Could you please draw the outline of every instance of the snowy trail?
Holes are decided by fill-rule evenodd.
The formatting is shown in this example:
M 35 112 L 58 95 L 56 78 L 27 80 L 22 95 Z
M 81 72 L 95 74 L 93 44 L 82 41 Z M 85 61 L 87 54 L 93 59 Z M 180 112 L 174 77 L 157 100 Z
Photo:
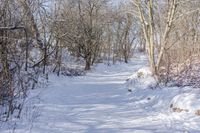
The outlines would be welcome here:
M 171 113 L 168 108 L 168 100 L 164 101 L 171 92 L 176 90 L 171 90 L 165 89 L 161 92 L 160 90 L 142 90 L 136 93 L 129 93 L 124 84 L 126 79 L 134 72 L 145 65 L 146 60 L 138 58 L 134 60 L 131 64 L 120 64 L 112 67 L 98 66 L 96 70 L 87 74 L 86 76 L 70 78 L 68 77 L 62 77 L 50 76 L 50 85 L 40 93 L 41 103 L 34 105 L 39 108 L 39 114 L 32 123 L 31 127 L 22 124 L 17 127 L 15 131 L 17 133 L 91 133 L 185 133 L 188 131 L 196 133 L 200 132 L 199 125 L 195 122 L 200 118 L 195 116 L 176 114 L 178 113 Z M 151 101 L 146 99 L 151 96 Z
M 138 69 L 139 65 L 134 68 L 134 64 L 131 64 L 122 70 L 120 66 L 120 71 L 111 70 L 111 68 L 107 68 L 111 71 L 108 70 L 92 73 L 87 74 L 87 76 L 72 78 L 65 78 L 51 77 L 50 81 L 52 82 L 48 89 L 42 93 L 42 104 L 43 108 L 42 113 L 37 122 L 31 132 L 40 132 L 53 133 L 62 132 L 66 133 L 77 132 L 86 132 L 90 133 L 97 132 L 113 132 L 132 131 L 130 119 L 135 111 L 127 104 L 131 100 L 127 97 L 128 93 L 124 86 L 125 81 L 130 74 Z M 53 83 L 53 81 L 57 81 L 57 83 Z

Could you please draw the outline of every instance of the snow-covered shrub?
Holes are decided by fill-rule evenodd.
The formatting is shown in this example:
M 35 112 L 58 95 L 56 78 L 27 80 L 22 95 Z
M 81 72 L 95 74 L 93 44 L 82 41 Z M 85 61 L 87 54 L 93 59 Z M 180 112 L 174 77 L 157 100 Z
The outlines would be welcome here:
M 5 77 L 4 76 L 0 76 L 0 91 L 1 89 L 0 98 L 1 99 L 0 106 L 0 120 L 9 120 L 7 119 L 11 116 L 16 117 L 20 117 L 20 115 L 24 102 L 24 101 L 27 96 L 27 92 L 32 89 L 36 87 L 35 86 L 38 82 L 39 75 L 39 71 L 36 69 L 28 69 L 28 71 L 25 71 L 22 65 L 18 69 L 18 67 L 13 68 L 11 72 L 10 70 L 10 75 L 9 79 L 5 79 Z
M 126 82 L 128 90 L 131 91 L 137 89 L 154 89 L 157 85 L 157 83 L 154 77 L 153 77 L 151 72 L 149 68 L 147 67 L 145 67 L 140 69 L 132 75 L 127 79 L 127 84 Z
M 29 90 L 33 89 L 38 82 L 38 78 L 40 77 L 41 72 L 41 68 L 38 66 L 32 67 L 39 61 L 40 61 L 39 57 L 41 57 L 40 51 L 39 49 L 34 47 L 34 45 L 31 40 L 27 41 L 29 42 L 28 57 L 26 55 L 26 42 L 23 41 L 23 39 L 16 41 L 14 41 L 8 45 L 7 46 L 8 51 L 6 52 L 7 58 L 2 58 L 1 56 L 0 65 L 0 120 L 3 121 L 9 120 L 10 117 L 20 117 L 21 110 L 22 110 L 25 99 Z
M 176 112 L 188 112 L 198 115 L 200 115 L 200 95 L 195 93 L 181 93 L 183 94 L 179 94 L 174 97 L 171 102 L 171 106 L 170 106 L 173 111 Z
M 85 75 L 84 67 L 85 63 L 83 59 L 81 58 L 79 58 L 72 56 L 65 48 L 62 52 L 62 57 L 59 62 L 59 64 L 57 64 L 55 58 L 55 57 L 52 58 L 51 61 L 56 63 L 53 65 L 51 64 L 48 65 L 51 66 L 51 70 L 59 76 L 59 75 L 70 76 L 80 76 Z M 56 55 L 52 55 L 54 56 Z
M 61 75 L 68 76 L 81 76 L 85 75 L 85 71 L 82 69 L 78 67 L 73 68 L 71 67 L 72 68 L 68 67 L 61 67 Z
M 42 54 L 40 49 L 35 47 L 34 47 L 30 50 L 29 61 L 34 64 L 35 64 L 41 60 L 42 58 Z

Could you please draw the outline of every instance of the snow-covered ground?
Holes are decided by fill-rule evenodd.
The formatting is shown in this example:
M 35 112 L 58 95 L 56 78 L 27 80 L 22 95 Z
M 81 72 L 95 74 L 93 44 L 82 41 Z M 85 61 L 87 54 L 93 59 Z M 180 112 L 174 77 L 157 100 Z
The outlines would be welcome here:
M 39 99 L 25 106 L 28 110 L 24 110 L 20 122 L 13 123 L 8 127 L 15 127 L 15 133 L 196 133 L 200 132 L 200 117 L 188 112 L 184 112 L 178 113 L 171 110 L 170 106 L 173 102 L 177 102 L 176 96 L 179 94 L 191 93 L 191 91 L 200 92 L 197 90 L 193 90 L 189 87 L 181 88 L 173 87 L 169 88 L 168 87 L 155 89 L 151 88 L 140 89 L 138 83 L 136 88 L 134 83 L 132 83 L 132 92 L 127 91 L 130 84 L 127 85 L 126 79 L 139 69 L 145 66 L 147 62 L 145 56 L 141 56 L 133 59 L 130 64 L 119 64 L 108 66 L 101 64 L 96 67 L 85 76 L 69 78 L 71 77 L 59 77 L 51 75 L 49 81 L 48 87 L 40 89 L 33 90 L 29 98 Z M 0 133 L 11 133 L 13 130 L 6 129 L 6 126 L 0 126 Z M 143 87 L 145 83 L 146 82 L 140 82 Z

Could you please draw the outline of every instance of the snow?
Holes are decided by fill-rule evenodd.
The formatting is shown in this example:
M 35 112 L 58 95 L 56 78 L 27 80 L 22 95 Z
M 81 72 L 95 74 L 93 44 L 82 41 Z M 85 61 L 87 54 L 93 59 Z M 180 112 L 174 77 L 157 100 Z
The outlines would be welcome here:
M 128 78 L 128 80 L 127 87 L 129 91 L 131 91 L 137 89 L 151 89 L 155 88 L 157 84 L 156 80 L 152 77 L 152 74 L 149 68 L 150 67 L 143 67 L 141 68 L 136 72 Z
M 30 51 L 30 57 L 32 62 L 36 62 L 40 60 L 42 56 L 42 54 L 40 50 L 38 49 L 40 48 L 32 48 Z
M 97 65 L 93 70 L 84 76 L 74 77 L 69 77 L 50 75 L 49 82 L 47 87 L 33 90 L 30 94 L 20 120 L 13 120 L 10 126 L 1 125 L 0 130 L 1 133 L 8 133 L 13 132 L 8 128 L 15 127 L 15 133 L 175 133 L 196 133 L 200 132 L 199 121 L 200 123 L 200 117 L 188 112 L 183 112 L 179 113 L 171 111 L 170 104 L 174 101 L 179 101 L 179 96 L 176 96 L 183 93 L 183 97 L 190 97 L 190 99 L 194 99 L 199 95 L 185 95 L 188 93 L 193 93 L 190 87 L 181 88 L 175 87 L 167 87 L 154 89 L 148 88 L 149 84 L 154 83 L 154 81 L 151 76 L 147 67 L 147 60 L 145 56 L 141 56 L 133 59 L 129 64 L 119 63 L 109 66 L 102 64 Z M 132 86 L 132 92 L 128 92 L 127 86 Z M 139 80 L 134 84 L 130 85 L 130 82 L 135 80 Z M 138 72 L 144 75 L 138 79 Z M 197 93 L 198 89 L 194 92 Z
M 186 92 L 188 93 L 183 93 L 178 95 L 173 98 L 172 103 L 174 107 L 190 111 L 190 112 L 194 112 L 195 114 L 195 111 L 200 110 L 200 97 L 199 92 L 195 93 L 196 92 Z

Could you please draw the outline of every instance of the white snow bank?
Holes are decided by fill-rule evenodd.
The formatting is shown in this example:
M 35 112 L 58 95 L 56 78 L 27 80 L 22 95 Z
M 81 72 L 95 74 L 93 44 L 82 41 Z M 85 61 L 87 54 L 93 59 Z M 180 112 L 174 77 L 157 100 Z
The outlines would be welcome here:
M 140 69 L 132 75 L 127 79 L 127 87 L 130 92 L 130 90 L 141 89 L 147 89 L 151 88 L 151 89 L 155 88 L 155 87 L 157 83 L 153 76 L 152 75 L 151 71 L 150 71 L 149 67 L 144 67 Z
M 173 107 L 171 108 L 177 108 L 182 110 L 186 110 L 193 113 L 194 111 L 194 113 L 199 110 L 200 110 L 200 95 L 196 93 L 192 92 L 187 92 L 189 93 L 184 93 L 176 95 L 172 100 L 172 102 L 171 102 Z

